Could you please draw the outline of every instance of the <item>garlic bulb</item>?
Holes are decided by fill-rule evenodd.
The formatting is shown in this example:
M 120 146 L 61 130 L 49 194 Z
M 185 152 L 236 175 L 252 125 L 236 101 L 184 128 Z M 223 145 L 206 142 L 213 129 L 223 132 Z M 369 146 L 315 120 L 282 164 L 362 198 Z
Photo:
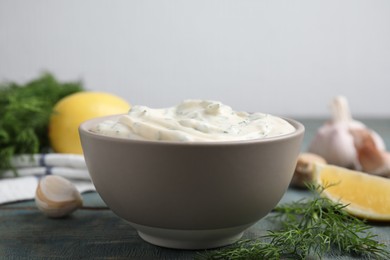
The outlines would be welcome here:
M 328 163 L 348 168 L 361 169 L 356 150 L 355 145 L 354 137 L 350 130 L 363 129 L 367 129 L 363 123 L 352 119 L 347 100 L 344 96 L 336 96 L 331 104 L 332 116 L 333 117 L 331 121 L 327 122 L 319 128 L 314 138 L 310 144 L 308 150 L 308 152 L 322 156 Z M 368 129 L 369 132 L 372 136 L 375 143 L 379 150 L 385 150 L 385 144 L 382 138 L 378 134 L 373 131 Z
M 38 208 L 41 211 L 46 215 L 50 217 L 55 218 L 63 217 L 71 213 L 82 206 L 82 198 L 79 192 L 76 188 L 71 182 L 64 178 L 59 176 L 50 176 L 45 177 L 41 179 L 38 185 L 36 192 L 35 201 Z

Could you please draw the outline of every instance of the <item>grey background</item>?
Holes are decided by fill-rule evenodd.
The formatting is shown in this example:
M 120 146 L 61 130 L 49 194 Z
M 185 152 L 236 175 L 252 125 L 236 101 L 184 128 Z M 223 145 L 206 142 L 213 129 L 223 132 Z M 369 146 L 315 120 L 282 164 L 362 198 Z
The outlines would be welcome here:
M 106 91 L 122 96 L 131 103 L 157 107 L 171 106 L 187 98 L 196 98 L 220 100 L 238 110 L 258 111 L 288 116 L 327 116 L 329 112 L 328 104 L 332 97 L 339 94 L 347 96 L 355 116 L 390 117 L 390 1 L 338 0 L 317 1 L 309 0 L 298 1 L 284 0 L 263 1 L 237 0 L 138 0 L 134 1 L 80 0 L 0 0 L 0 81 L 13 80 L 24 82 L 38 75 L 45 70 L 53 72 L 62 80 L 82 79 L 88 89 Z

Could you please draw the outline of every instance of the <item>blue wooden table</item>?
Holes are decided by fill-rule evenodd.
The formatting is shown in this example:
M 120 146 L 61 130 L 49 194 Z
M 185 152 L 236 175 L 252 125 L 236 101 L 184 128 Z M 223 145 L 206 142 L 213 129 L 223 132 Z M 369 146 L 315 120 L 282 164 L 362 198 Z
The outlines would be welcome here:
M 0 259 L 50 259 L 54 258 L 75 259 L 192 259 L 197 256 L 200 251 L 178 250 L 163 248 L 149 244 L 143 241 L 132 227 L 109 210 L 96 192 L 83 194 L 84 202 L 84 207 L 65 219 L 50 219 L 41 214 L 36 208 L 33 201 L 27 201 L 8 204 L 0 206 Z M 245 232 L 244 238 L 256 238 L 275 228 L 273 223 L 265 217 Z M 388 147 L 390 147 L 390 120 L 378 119 L 362 120 L 383 136 Z M 378 235 L 377 240 L 387 244 L 390 251 L 390 223 L 386 224 L 372 224 L 372 232 Z M 317 128 L 324 120 L 301 119 L 306 127 L 306 133 L 302 150 L 306 149 L 308 143 L 312 138 Z M 288 202 L 311 196 L 309 192 L 304 190 L 297 190 L 290 188 L 283 197 L 281 203 Z M 350 259 L 349 256 L 335 256 L 330 252 L 323 259 Z

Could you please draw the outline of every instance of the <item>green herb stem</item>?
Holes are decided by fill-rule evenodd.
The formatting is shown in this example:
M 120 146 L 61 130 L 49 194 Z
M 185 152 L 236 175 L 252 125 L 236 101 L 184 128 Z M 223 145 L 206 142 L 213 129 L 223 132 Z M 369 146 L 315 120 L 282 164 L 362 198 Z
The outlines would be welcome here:
M 304 259 L 311 255 L 320 258 L 331 251 L 339 255 L 348 254 L 354 256 L 373 259 L 390 259 L 390 252 L 386 250 L 386 245 L 377 241 L 376 236 L 370 231 L 371 227 L 361 220 L 350 215 L 343 210 L 346 206 L 319 195 L 324 190 L 314 186 L 310 187 L 314 194 L 313 198 L 290 203 L 279 206 L 275 208 L 274 213 L 271 219 L 279 224 L 281 228 L 275 231 L 268 231 L 267 234 L 256 240 L 242 240 L 231 246 L 216 250 L 207 252 L 200 255 L 201 259 L 292 259 Z M 319 194 L 314 191 L 320 190 Z

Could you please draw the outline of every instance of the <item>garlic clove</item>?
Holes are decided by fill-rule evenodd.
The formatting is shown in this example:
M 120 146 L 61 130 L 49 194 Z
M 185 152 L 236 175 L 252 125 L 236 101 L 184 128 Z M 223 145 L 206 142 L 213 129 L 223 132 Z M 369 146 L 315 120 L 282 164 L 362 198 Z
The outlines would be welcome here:
M 36 192 L 35 201 L 38 208 L 42 212 L 49 217 L 58 218 L 66 216 L 70 214 L 74 211 L 82 206 L 82 198 L 79 192 L 73 183 L 62 177 L 58 176 L 53 176 L 49 175 L 51 176 L 46 176 L 40 180 Z
M 356 148 L 357 153 L 357 157 L 362 168 L 362 171 L 373 174 L 383 176 L 390 176 L 390 155 L 384 151 L 382 147 L 378 147 L 378 145 L 372 131 L 368 129 L 353 129 L 349 131 L 354 137 L 354 144 Z
M 298 157 L 296 166 L 293 177 L 290 184 L 292 186 L 300 188 L 305 188 L 307 183 L 311 183 L 313 181 L 313 177 L 315 164 L 327 164 L 326 160 L 322 157 L 316 154 L 310 153 L 301 153 Z
M 382 151 L 386 151 L 386 146 L 384 141 L 382 137 L 376 132 L 371 129 L 368 129 L 373 139 L 378 150 Z

